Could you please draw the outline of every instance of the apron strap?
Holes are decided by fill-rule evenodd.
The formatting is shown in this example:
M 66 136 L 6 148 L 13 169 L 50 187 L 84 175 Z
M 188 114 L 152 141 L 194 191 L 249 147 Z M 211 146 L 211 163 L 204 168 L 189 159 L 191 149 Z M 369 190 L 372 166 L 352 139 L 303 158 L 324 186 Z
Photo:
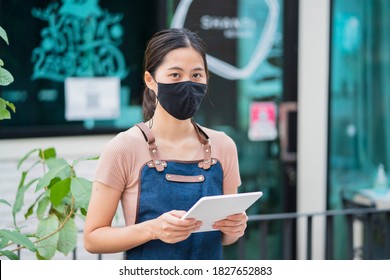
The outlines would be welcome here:
M 158 151 L 154 136 L 149 128 L 146 124 L 142 122 L 135 125 L 140 129 L 144 136 L 148 144 L 149 150 L 150 155 L 152 159 L 152 161 L 148 163 L 149 168 L 150 167 L 155 167 L 157 171 L 161 172 L 162 171 L 163 171 L 166 165 L 166 162 L 161 160 L 158 154 Z
M 141 130 L 142 134 L 143 132 L 144 137 L 148 144 L 149 150 L 152 160 L 152 161 L 148 163 L 148 167 L 155 167 L 158 172 L 163 171 L 166 165 L 166 162 L 161 160 L 158 154 L 158 151 L 155 139 L 149 127 L 144 123 L 142 122 L 135 125 Z M 212 163 L 211 156 L 211 149 L 210 140 L 206 133 L 201 129 L 199 125 L 192 121 L 191 121 L 196 131 L 199 141 L 202 145 L 204 157 L 203 161 L 199 163 L 199 167 L 205 169 L 205 170 L 209 169 Z
M 201 129 L 199 125 L 192 121 L 191 121 L 194 126 L 197 133 L 198 137 L 199 140 L 202 145 L 203 149 L 204 158 L 203 162 L 200 163 L 199 166 L 200 167 L 206 170 L 209 169 L 212 163 L 211 160 L 211 147 L 210 140 L 207 134 Z

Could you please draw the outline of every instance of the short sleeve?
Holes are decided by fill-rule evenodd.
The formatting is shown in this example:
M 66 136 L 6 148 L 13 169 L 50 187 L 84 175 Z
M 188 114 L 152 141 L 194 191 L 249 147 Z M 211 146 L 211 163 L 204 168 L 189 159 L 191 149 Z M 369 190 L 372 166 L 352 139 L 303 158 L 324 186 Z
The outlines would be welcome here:
M 230 137 L 226 135 L 224 143 L 223 152 L 225 158 L 224 161 L 225 164 L 224 169 L 224 178 L 223 189 L 225 194 L 229 193 L 233 193 L 237 192 L 237 188 L 241 185 L 241 180 L 239 168 L 238 154 L 236 145 Z
M 128 183 L 129 176 L 131 172 L 132 162 L 132 151 L 126 143 L 125 135 L 122 133 L 120 133 L 106 144 L 99 158 L 95 172 L 94 181 L 102 183 L 115 189 L 119 191 L 123 192 L 126 187 Z

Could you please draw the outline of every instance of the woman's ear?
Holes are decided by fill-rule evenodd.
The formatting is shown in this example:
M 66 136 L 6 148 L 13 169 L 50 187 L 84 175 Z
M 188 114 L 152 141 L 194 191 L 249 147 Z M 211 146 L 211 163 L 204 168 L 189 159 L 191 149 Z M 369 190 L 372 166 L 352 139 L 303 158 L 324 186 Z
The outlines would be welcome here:
M 150 73 L 151 72 L 145 71 L 144 76 L 144 80 L 145 84 L 149 89 L 154 91 L 155 93 L 156 91 L 156 87 L 157 87 L 156 83 L 154 79 Z

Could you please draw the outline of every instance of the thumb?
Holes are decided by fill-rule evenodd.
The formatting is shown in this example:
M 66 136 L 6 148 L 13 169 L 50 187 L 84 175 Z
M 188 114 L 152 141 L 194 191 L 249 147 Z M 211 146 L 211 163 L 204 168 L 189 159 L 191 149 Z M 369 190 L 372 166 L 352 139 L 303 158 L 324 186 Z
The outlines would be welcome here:
M 173 210 L 169 212 L 172 216 L 179 218 L 181 218 L 186 212 L 187 211 L 179 210 Z

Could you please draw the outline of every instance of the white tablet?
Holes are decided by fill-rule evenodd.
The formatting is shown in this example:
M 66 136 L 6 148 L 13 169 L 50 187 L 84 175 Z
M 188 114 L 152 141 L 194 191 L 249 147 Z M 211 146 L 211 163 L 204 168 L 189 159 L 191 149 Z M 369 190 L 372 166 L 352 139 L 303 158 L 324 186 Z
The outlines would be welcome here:
M 261 192 L 246 192 L 248 193 L 243 193 L 223 195 L 207 196 L 203 197 L 196 202 L 187 212 L 181 219 L 190 218 L 194 218 L 198 220 L 202 221 L 202 225 L 197 232 L 212 231 L 217 229 L 212 229 L 212 225 L 217 221 L 222 220 L 231 215 L 241 213 L 247 210 L 254 202 L 260 198 L 264 194 Z

